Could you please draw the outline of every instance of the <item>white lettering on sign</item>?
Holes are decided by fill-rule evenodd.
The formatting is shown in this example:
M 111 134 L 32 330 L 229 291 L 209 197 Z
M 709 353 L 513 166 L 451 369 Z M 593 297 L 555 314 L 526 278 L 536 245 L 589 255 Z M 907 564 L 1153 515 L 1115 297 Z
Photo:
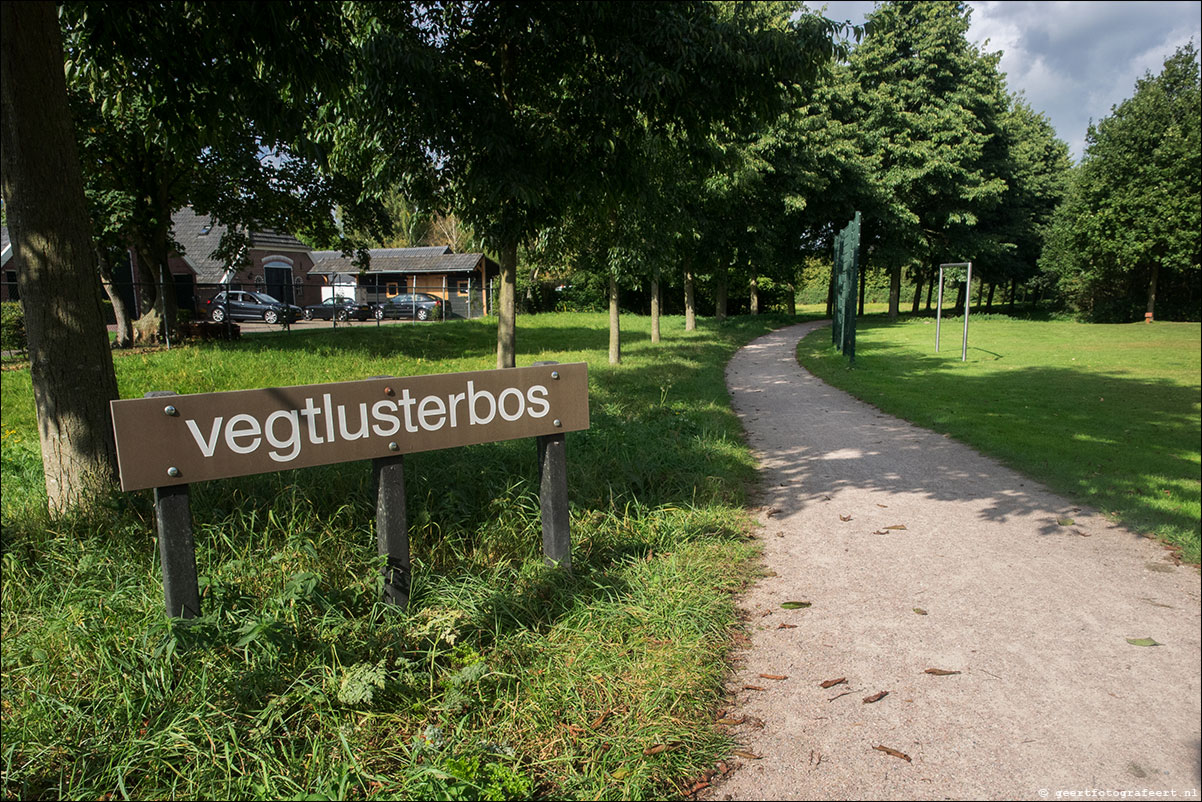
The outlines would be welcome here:
M 414 398 L 406 387 L 399 399 L 377 401 L 369 407 L 367 403 L 347 405 L 333 403 L 330 393 L 323 394 L 319 405 L 313 397 L 306 397 L 301 408 L 273 411 L 262 421 L 249 414 L 236 414 L 227 419 L 219 415 L 208 421 L 184 419 L 189 433 L 204 458 L 213 458 L 222 444 L 231 452 L 242 455 L 255 453 L 266 443 L 268 456 L 275 462 L 286 463 L 298 458 L 306 444 L 319 445 L 368 438 L 373 432 L 376 436 L 388 437 L 398 434 L 402 426 L 408 433 L 434 432 L 447 428 L 489 425 L 498 415 L 509 423 L 525 417 L 540 419 L 549 413 L 548 388 L 543 385 L 534 385 L 524 393 L 515 388 L 506 388 L 497 396 L 487 390 L 476 390 L 474 382 L 468 381 L 466 393 L 454 393 L 446 396 L 432 395 Z M 461 414 L 461 405 L 467 409 L 467 416 Z

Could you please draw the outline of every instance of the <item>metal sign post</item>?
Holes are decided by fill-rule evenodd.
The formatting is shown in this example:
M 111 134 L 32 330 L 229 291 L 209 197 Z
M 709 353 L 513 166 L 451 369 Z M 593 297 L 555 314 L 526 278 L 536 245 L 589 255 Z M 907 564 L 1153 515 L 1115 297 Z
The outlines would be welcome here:
M 940 330 L 944 280 L 944 268 L 961 267 L 967 268 L 965 297 L 964 324 L 962 343 L 962 353 L 961 362 L 966 361 L 968 327 L 971 298 L 971 278 L 972 262 L 963 262 L 961 263 L 944 263 L 939 265 L 939 288 L 937 306 L 936 335 L 935 342 L 935 351 L 939 352 L 940 342 Z

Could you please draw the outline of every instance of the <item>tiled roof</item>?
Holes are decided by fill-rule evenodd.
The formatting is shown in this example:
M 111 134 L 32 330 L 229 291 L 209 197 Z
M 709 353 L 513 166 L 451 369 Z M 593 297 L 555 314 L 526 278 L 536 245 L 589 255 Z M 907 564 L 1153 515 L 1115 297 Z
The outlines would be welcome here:
M 191 207 L 183 207 L 172 216 L 173 236 L 180 246 L 187 261 L 193 266 L 199 283 L 218 283 L 225 273 L 225 263 L 211 257 L 211 253 L 218 247 L 221 238 L 227 229 L 223 224 L 212 222 L 209 217 L 196 214 Z M 309 252 L 309 248 L 292 236 L 268 230 L 250 232 L 251 247 L 261 250 L 296 251 Z
M 449 253 L 449 248 L 418 248 L 414 249 L 369 249 L 371 257 L 368 273 L 438 273 L 469 272 L 475 270 L 485 257 L 482 253 L 464 254 Z M 325 274 L 356 272 L 349 257 L 342 257 L 339 252 L 313 252 L 314 266 L 310 273 Z M 406 255 L 395 255 L 399 251 L 406 251 Z

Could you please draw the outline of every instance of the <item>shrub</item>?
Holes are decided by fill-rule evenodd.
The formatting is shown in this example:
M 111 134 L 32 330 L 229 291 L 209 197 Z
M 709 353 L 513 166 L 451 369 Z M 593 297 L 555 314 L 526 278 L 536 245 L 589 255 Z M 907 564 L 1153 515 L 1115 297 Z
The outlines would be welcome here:
M 27 340 L 22 307 L 19 302 L 2 302 L 0 306 L 0 350 L 9 351 L 27 351 Z

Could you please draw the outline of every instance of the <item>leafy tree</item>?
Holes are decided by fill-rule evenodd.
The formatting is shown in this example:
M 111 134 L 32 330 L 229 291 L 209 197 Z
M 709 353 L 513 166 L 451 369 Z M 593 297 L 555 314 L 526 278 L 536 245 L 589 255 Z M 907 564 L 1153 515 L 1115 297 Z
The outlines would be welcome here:
M 963 2 L 884 2 L 869 17 L 869 29 L 863 43 L 852 52 L 851 67 L 861 87 L 861 124 L 868 139 L 867 157 L 877 164 L 878 196 L 886 201 L 877 218 L 868 222 L 878 257 L 885 258 L 891 270 L 890 317 L 898 315 L 901 269 L 908 261 L 927 266 L 942 255 L 965 259 L 981 248 L 983 232 L 975 227 L 979 219 L 999 202 L 1007 186 L 998 174 L 1005 155 L 999 128 L 1006 101 L 997 63 L 1001 54 L 982 54 L 967 39 L 970 12 Z
M 61 13 L 69 80 L 78 126 L 84 174 L 103 243 L 123 243 L 135 249 L 144 299 L 151 307 L 136 326 L 148 338 L 162 325 L 173 326 L 175 297 L 166 263 L 170 252 L 180 249 L 171 236 L 171 215 L 187 203 L 228 226 L 215 253 L 233 263 L 246 246 L 248 228 L 273 227 L 335 240 L 338 232 L 330 210 L 338 203 L 346 226 L 384 227 L 380 206 L 362 204 L 359 183 L 330 173 L 324 148 L 350 78 L 350 53 L 339 6 L 330 3 L 222 4 L 174 2 L 138 4 L 68 3 Z
M 985 276 L 990 282 L 990 302 L 996 283 L 1010 283 L 1010 302 L 1013 304 L 1018 285 L 1027 283 L 1038 274 L 1038 263 L 1050 229 L 1052 216 L 1067 193 L 1071 167 L 1067 144 L 1058 138 L 1046 116 L 1034 110 L 1020 96 L 1011 96 L 1009 109 L 1001 121 L 1006 150 L 1006 164 L 1002 172 L 1007 182 L 1007 191 L 994 211 L 983 218 L 982 227 L 992 233 L 996 246 L 990 255 Z
M 62 67 L 63 55 L 55 8 L 52 3 L 6 3 L 0 6 L 0 103 L 2 107 L 2 192 L 15 250 L 22 263 L 18 281 L 27 334 L 31 376 L 38 421 L 49 507 L 56 512 L 84 503 L 116 477 L 116 455 L 109 418 L 109 401 L 119 397 L 94 274 L 90 229 Z
M 538 4 L 474 2 L 402 6 L 372 6 L 361 10 L 359 21 L 365 64 L 364 107 L 376 114 L 356 135 L 362 143 L 379 144 L 401 164 L 388 169 L 397 177 L 413 168 L 412 155 L 419 151 L 432 156 L 432 169 L 456 213 L 498 254 L 501 276 L 498 304 L 498 367 L 515 365 L 515 290 L 518 246 L 559 221 L 573 206 L 587 205 L 594 194 L 611 195 L 634 178 L 628 169 L 646 127 L 701 133 L 717 121 L 736 123 L 776 112 L 781 101 L 780 85 L 814 70 L 832 51 L 828 27 L 808 18 L 791 32 L 756 25 L 757 9 L 700 2 Z
M 1137 82 L 1134 95 L 1112 109 L 1111 115 L 1089 128 L 1085 153 L 1068 200 L 1057 212 L 1052 246 L 1041 266 L 1058 278 L 1060 287 L 1073 307 L 1090 319 L 1125 321 L 1156 313 L 1157 304 L 1171 316 L 1197 319 L 1199 299 L 1199 266 L 1202 190 L 1202 160 L 1199 143 L 1200 97 L 1198 50 L 1191 42 L 1167 58 L 1160 75 L 1147 74 Z

